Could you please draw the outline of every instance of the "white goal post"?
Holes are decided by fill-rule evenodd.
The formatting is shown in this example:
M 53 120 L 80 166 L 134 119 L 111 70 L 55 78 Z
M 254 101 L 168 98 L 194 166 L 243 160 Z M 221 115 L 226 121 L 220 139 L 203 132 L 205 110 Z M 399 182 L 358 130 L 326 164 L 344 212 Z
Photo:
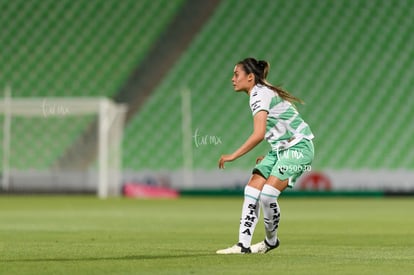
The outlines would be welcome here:
M 125 104 L 118 104 L 107 98 L 101 97 L 54 97 L 32 98 L 15 98 L 10 96 L 10 89 L 6 88 L 5 97 L 0 102 L 0 121 L 3 125 L 3 130 L 0 138 L 2 142 L 1 157 L 1 192 L 95 192 L 101 198 L 120 195 L 121 189 L 121 179 L 122 141 L 125 116 L 127 108 Z

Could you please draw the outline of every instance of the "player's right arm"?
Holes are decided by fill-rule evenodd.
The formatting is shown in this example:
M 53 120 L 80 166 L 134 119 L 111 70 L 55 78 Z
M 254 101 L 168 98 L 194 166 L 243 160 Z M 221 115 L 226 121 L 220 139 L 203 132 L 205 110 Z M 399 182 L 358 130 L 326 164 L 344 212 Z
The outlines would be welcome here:
M 262 110 L 258 112 L 254 115 L 254 119 L 253 132 L 248 138 L 233 154 L 227 155 L 222 155 L 219 161 L 219 168 L 224 169 L 224 162 L 232 161 L 242 156 L 247 153 L 260 143 L 264 138 L 266 131 L 267 112 Z

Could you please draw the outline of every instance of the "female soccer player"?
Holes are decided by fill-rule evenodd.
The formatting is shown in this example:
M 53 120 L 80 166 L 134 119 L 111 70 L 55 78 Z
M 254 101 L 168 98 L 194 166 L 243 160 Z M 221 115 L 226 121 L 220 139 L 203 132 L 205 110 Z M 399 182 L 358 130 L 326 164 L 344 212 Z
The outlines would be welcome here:
M 265 253 L 279 246 L 280 242 L 277 236 L 277 231 L 280 219 L 280 210 L 277 200 L 282 191 L 289 187 L 293 187 L 297 179 L 304 171 L 308 171 L 314 156 L 314 149 L 312 141 L 314 136 L 309 126 L 302 118 L 293 103 L 304 103 L 299 99 L 286 91 L 269 83 L 266 79 L 269 69 L 269 63 L 263 60 L 258 61 L 253 58 L 246 58 L 235 65 L 232 81 L 234 90 L 238 92 L 242 91 L 248 93 L 250 106 L 253 116 L 253 132 L 247 139 L 243 145 L 231 154 L 227 155 L 222 155 L 219 161 L 219 168 L 224 169 L 225 162 L 230 162 L 242 156 L 251 150 L 265 138 L 270 145 L 272 150 L 264 157 L 259 157 L 250 179 L 244 190 L 244 199 L 239 230 L 239 242 L 234 246 L 216 251 L 219 254 Z M 264 215 L 265 235 L 265 240 L 251 246 L 251 241 L 259 216 L 260 203 Z

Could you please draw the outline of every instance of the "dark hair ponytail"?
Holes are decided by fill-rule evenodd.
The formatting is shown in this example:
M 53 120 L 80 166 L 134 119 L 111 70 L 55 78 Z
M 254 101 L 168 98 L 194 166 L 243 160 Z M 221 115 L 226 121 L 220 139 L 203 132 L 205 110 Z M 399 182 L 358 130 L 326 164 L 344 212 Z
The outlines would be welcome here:
M 266 86 L 274 91 L 283 99 L 293 104 L 298 103 L 302 104 L 304 103 L 301 99 L 294 96 L 285 90 L 280 87 L 270 84 L 266 79 L 270 68 L 270 64 L 264 60 L 257 60 L 253 58 L 247 58 L 237 63 L 238 64 L 242 65 L 244 69 L 247 74 L 253 73 L 255 77 L 255 84 L 261 84 Z
M 269 71 L 270 65 L 267 61 L 263 60 L 259 60 L 257 63 L 257 65 L 263 73 L 262 72 L 263 79 L 266 79 L 267 76 Z

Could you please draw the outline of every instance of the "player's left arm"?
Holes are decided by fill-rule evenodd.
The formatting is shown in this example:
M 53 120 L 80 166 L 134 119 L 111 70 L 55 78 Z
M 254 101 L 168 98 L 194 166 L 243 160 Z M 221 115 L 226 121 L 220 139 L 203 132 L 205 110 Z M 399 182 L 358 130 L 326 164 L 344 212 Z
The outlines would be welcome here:
M 222 155 L 219 161 L 219 168 L 224 169 L 224 163 L 227 162 L 232 161 L 242 156 L 247 153 L 260 143 L 264 138 L 266 131 L 266 123 L 268 114 L 266 110 L 261 110 L 254 115 L 253 124 L 253 132 L 245 142 L 245 143 L 238 148 L 235 152 L 229 155 Z

